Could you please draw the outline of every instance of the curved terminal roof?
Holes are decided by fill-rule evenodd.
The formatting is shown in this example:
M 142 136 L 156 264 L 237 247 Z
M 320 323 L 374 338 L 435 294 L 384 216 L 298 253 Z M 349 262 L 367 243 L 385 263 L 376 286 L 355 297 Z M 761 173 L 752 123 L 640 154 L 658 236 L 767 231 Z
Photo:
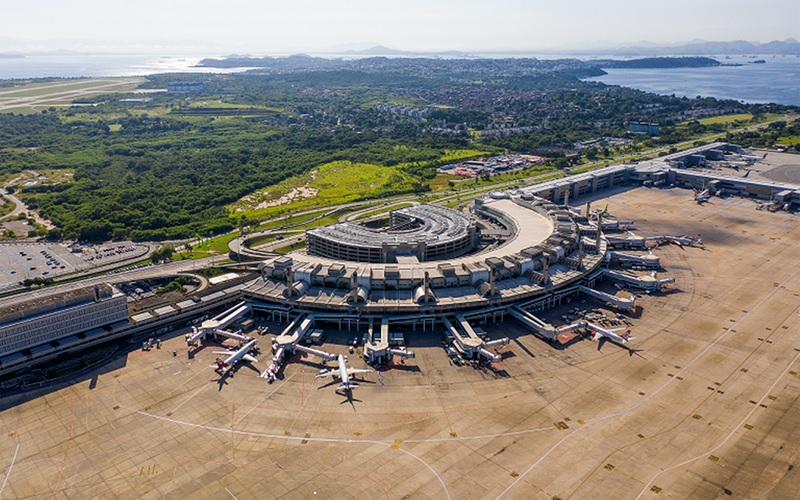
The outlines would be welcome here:
M 520 205 L 509 199 L 487 200 L 486 204 L 505 214 L 508 218 L 512 220 L 517 229 L 512 237 L 503 245 L 496 247 L 492 247 L 482 252 L 456 257 L 447 261 L 454 266 L 481 261 L 493 257 L 503 257 L 518 253 L 525 249 L 543 242 L 554 233 L 554 224 L 549 218 L 533 210 Z M 287 254 L 299 262 L 307 262 L 312 261 L 323 265 L 346 264 L 355 267 L 365 264 L 356 262 L 349 262 L 318 256 L 311 256 L 302 251 L 297 251 Z M 441 261 L 418 262 L 414 267 L 420 269 L 436 269 Z M 440 207 L 429 205 L 420 205 L 412 208 L 422 207 L 438 209 L 451 213 L 455 213 L 464 220 L 471 222 L 469 218 L 458 212 Z M 373 269 L 380 269 L 386 266 L 394 266 L 398 264 L 391 264 L 369 263 L 368 266 Z M 453 233 L 451 238 L 455 239 L 463 235 L 464 229 L 460 233 Z M 337 226 L 330 226 L 318 229 L 329 229 Z M 351 244 L 364 244 L 355 240 Z
M 469 227 L 473 222 L 469 217 L 457 211 L 434 205 L 416 205 L 394 211 L 393 214 L 407 217 L 416 220 L 419 225 L 407 230 L 378 230 L 348 222 L 309 230 L 306 234 L 344 244 L 356 246 L 363 248 L 382 248 L 384 244 L 396 245 L 408 242 L 416 243 L 423 241 L 432 246 L 459 240 L 465 236 Z

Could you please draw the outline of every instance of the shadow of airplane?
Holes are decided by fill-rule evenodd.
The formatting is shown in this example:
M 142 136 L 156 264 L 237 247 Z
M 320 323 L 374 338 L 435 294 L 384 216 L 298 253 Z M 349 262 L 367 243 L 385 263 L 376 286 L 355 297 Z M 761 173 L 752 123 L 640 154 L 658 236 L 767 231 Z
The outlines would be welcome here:
M 643 359 L 647 359 L 638 353 L 645 351 L 642 349 L 635 349 L 631 348 L 626 345 L 617 343 L 610 340 L 602 336 L 598 341 L 597 351 L 601 351 L 602 346 L 607 342 L 619 347 L 623 349 L 628 351 L 630 357 L 636 355 Z

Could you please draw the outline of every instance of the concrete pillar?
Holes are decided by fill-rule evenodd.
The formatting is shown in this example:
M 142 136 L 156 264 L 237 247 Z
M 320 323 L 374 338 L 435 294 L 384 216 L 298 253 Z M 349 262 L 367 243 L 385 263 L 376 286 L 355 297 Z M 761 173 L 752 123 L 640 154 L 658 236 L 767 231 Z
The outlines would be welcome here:
M 545 254 L 543 261 L 543 270 L 542 268 L 543 282 L 541 282 L 545 285 L 549 283 L 550 279 L 549 278 L 549 257 Z
M 598 215 L 597 225 L 596 242 L 595 241 L 597 255 L 598 254 L 600 253 L 600 245 L 602 233 L 602 213 L 601 211 Z

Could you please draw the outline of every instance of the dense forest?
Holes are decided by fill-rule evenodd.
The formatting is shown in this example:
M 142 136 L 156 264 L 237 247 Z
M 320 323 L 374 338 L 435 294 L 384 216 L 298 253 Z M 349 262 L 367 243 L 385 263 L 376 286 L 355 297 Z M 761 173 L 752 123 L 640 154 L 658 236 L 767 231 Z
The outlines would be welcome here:
M 247 195 L 328 162 L 343 160 L 404 168 L 404 173 L 416 179 L 412 190 L 425 190 L 444 151 L 479 147 L 484 151 L 536 153 L 558 160 L 574 150 L 576 142 L 603 137 L 625 138 L 631 149 L 686 140 L 719 127 L 691 122 L 692 111 L 717 114 L 782 112 L 788 108 L 772 105 L 745 105 L 740 102 L 658 96 L 628 89 L 580 81 L 575 69 L 541 68 L 513 71 L 507 63 L 485 68 L 484 78 L 476 80 L 469 65 L 453 62 L 452 75 L 441 76 L 442 61 L 420 60 L 401 75 L 394 71 L 318 68 L 221 75 L 161 75 L 148 78 L 145 87 L 159 89 L 174 81 L 202 81 L 202 91 L 196 94 L 154 93 L 150 99 L 129 100 L 130 95 L 95 96 L 81 101 L 82 106 L 31 114 L 0 114 L 0 174 L 7 180 L 26 170 L 73 170 L 73 181 L 16 186 L 23 200 L 56 225 L 48 237 L 97 241 L 113 239 L 155 240 L 178 239 L 224 232 L 237 226 L 237 215 L 226 207 Z M 626 129 L 629 121 L 658 121 L 664 130 L 659 138 L 632 134 Z

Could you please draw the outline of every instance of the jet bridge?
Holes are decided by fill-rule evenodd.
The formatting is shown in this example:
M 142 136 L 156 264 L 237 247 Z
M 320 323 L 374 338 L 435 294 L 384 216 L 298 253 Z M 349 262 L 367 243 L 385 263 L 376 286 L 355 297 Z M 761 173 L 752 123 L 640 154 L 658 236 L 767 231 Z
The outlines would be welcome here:
M 665 285 L 676 282 L 674 278 L 665 278 L 659 279 L 651 275 L 644 276 L 629 272 L 623 271 L 619 271 L 608 269 L 603 269 L 603 274 L 614 281 L 622 282 L 630 286 L 648 291 L 662 291 Z
M 502 360 L 502 356 L 491 352 L 487 349 L 496 349 L 506 345 L 510 342 L 508 338 L 502 338 L 487 342 L 480 338 L 463 315 L 456 315 L 456 320 L 464 332 L 463 336 L 459 331 L 458 328 L 445 317 L 442 318 L 444 325 L 454 338 L 454 347 L 467 359 L 474 359 L 480 357 L 486 358 L 489 362 L 498 362 Z
M 376 342 L 374 335 L 374 323 L 371 318 L 367 336 L 364 345 L 364 356 L 370 364 L 375 364 L 389 359 L 394 356 L 398 356 L 406 359 L 415 358 L 414 351 L 409 351 L 404 348 L 400 349 L 394 349 L 389 347 L 389 324 L 388 317 L 383 317 L 381 321 L 380 332 L 380 336 Z
M 272 382 L 276 380 L 277 374 L 288 356 L 298 351 L 306 353 L 320 358 L 326 361 L 332 361 L 338 358 L 337 356 L 321 350 L 315 349 L 301 345 L 304 338 L 311 330 L 316 320 L 314 312 L 309 314 L 301 314 L 290 323 L 282 332 L 282 333 L 274 338 L 272 347 L 274 355 L 270 364 L 267 369 L 259 376 Z
M 557 341 L 562 344 L 566 344 L 577 336 L 574 332 L 585 327 L 583 323 L 575 323 L 557 328 L 543 321 L 530 312 L 518 306 L 511 306 L 508 310 L 511 315 L 527 326 L 533 329 L 535 334 L 539 337 L 550 342 Z
M 200 340 L 204 340 L 209 336 L 215 337 L 220 336 L 236 340 L 243 344 L 252 340 L 249 336 L 242 335 L 241 331 L 235 332 L 226 331 L 225 328 L 246 314 L 251 310 L 250 306 L 244 302 L 236 305 L 213 318 L 203 321 L 200 327 L 192 327 L 192 333 L 187 334 L 185 338 L 188 345 L 193 346 Z
M 643 255 L 628 254 L 615 251 L 608 251 L 608 258 L 612 261 L 616 259 L 622 266 L 636 266 L 648 269 L 660 269 L 660 258 L 651 252 Z
M 615 307 L 620 310 L 629 311 L 633 310 L 635 306 L 635 296 L 632 295 L 628 298 L 623 298 L 581 285 L 577 288 L 582 292 L 603 302 L 612 304 Z

